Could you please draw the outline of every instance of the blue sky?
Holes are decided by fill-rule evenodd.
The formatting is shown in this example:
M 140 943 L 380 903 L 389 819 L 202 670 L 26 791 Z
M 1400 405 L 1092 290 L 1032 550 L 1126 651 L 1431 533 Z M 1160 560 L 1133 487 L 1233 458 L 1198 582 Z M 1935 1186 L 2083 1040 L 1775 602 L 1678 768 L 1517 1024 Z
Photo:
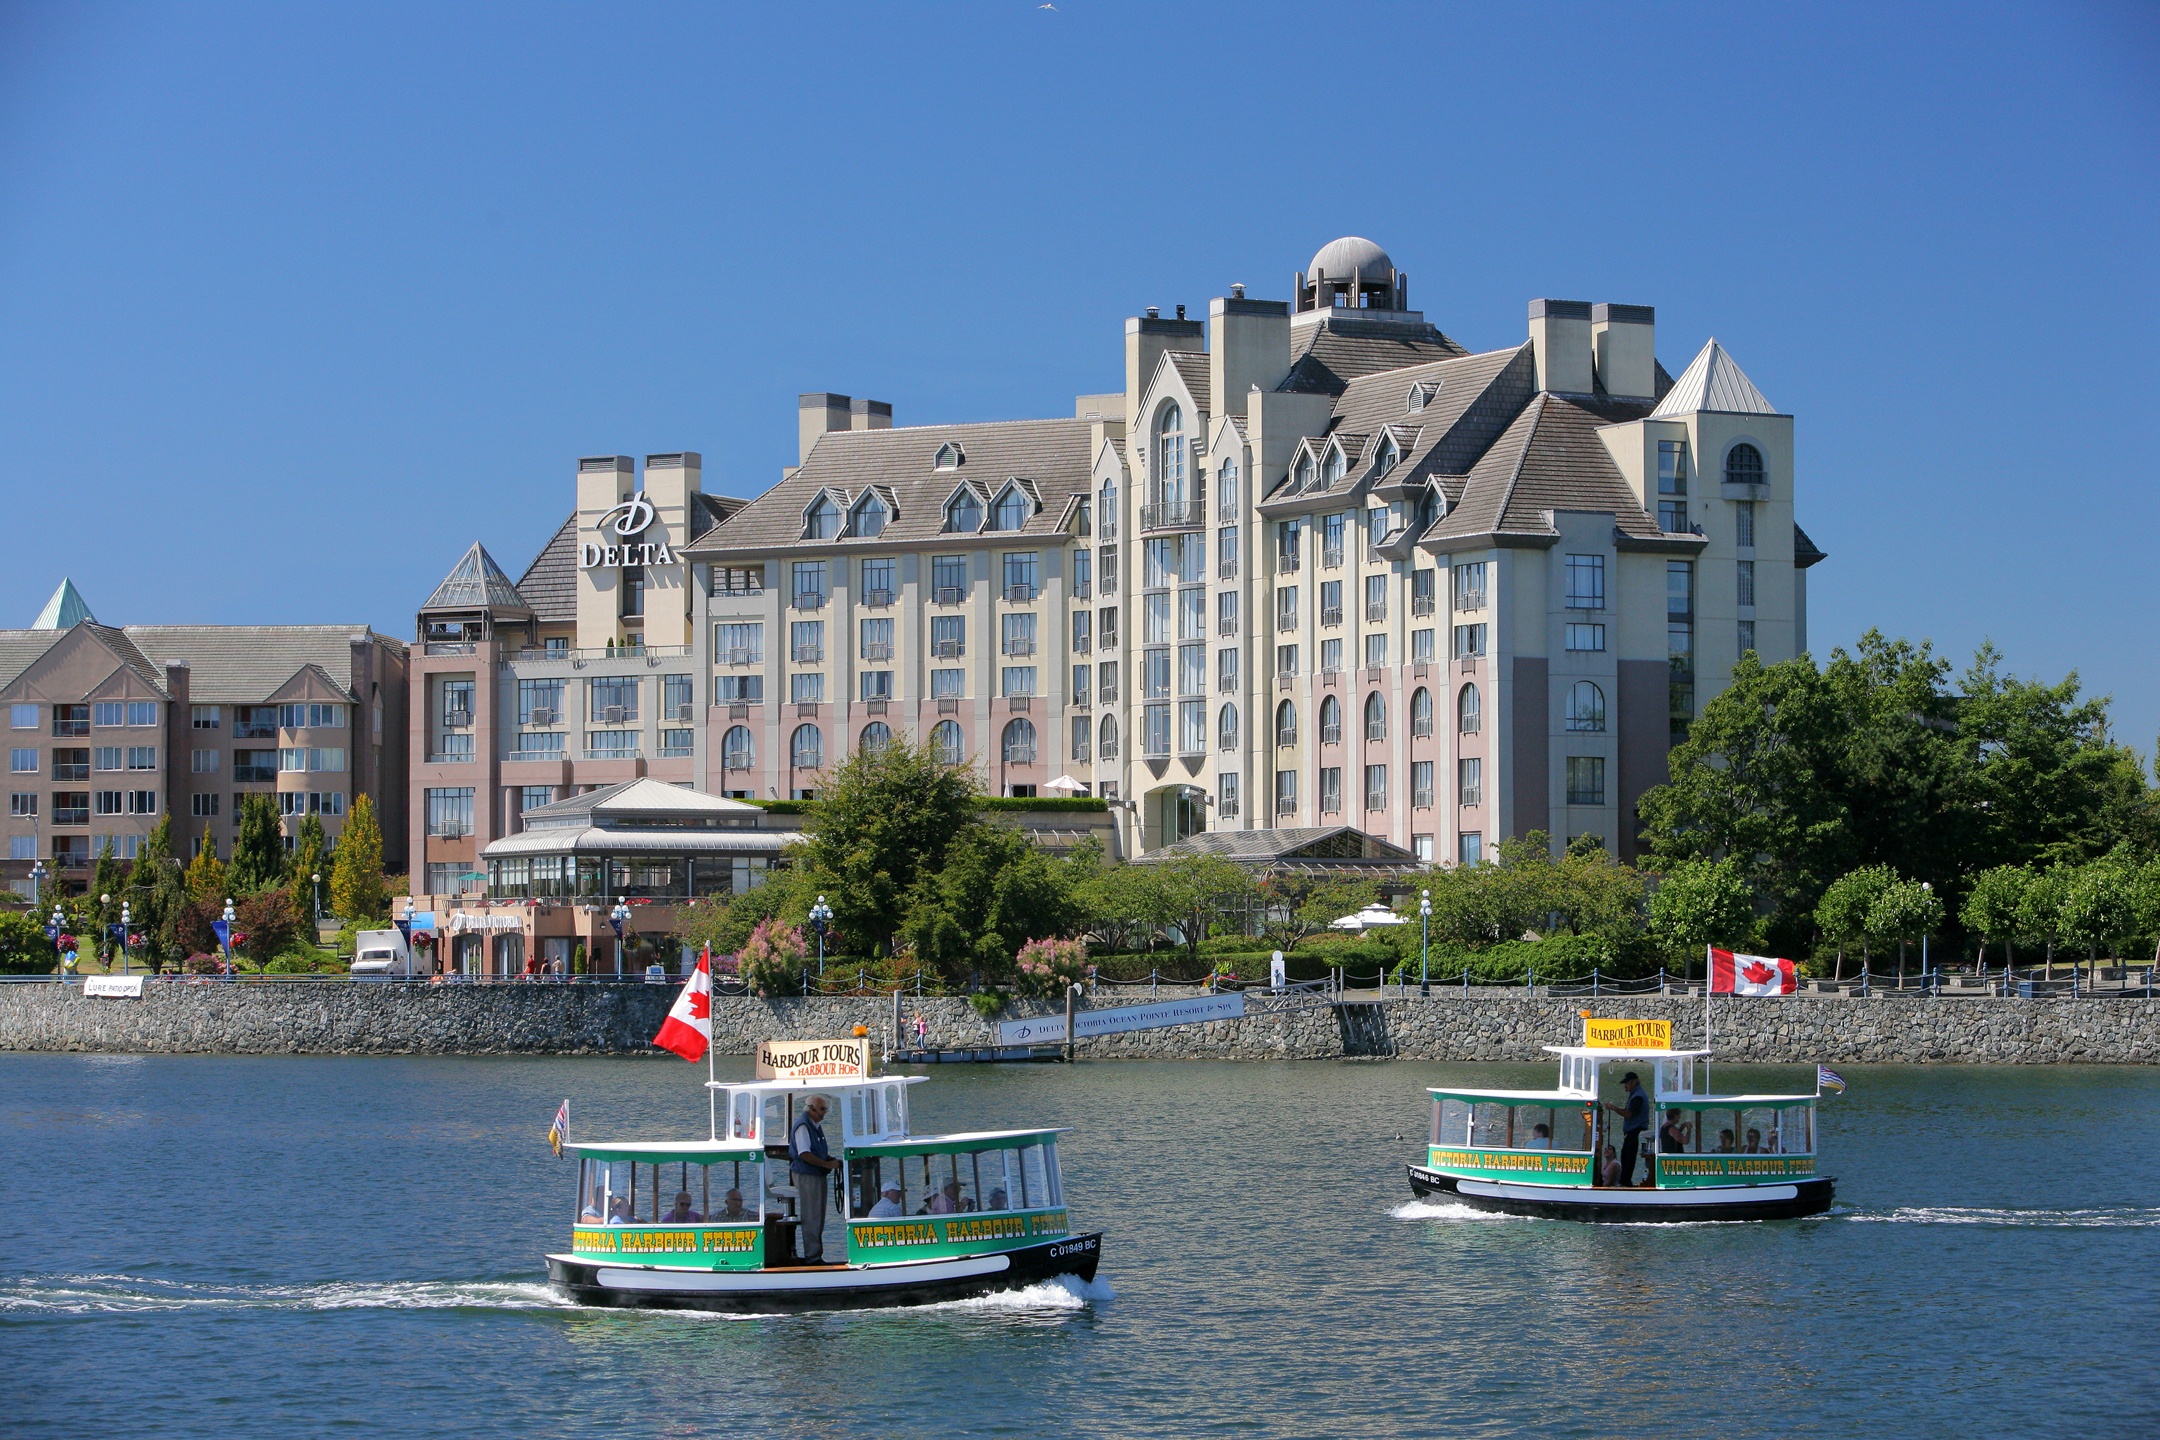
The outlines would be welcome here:
M 1073 394 L 1119 387 L 1121 319 L 1149 304 L 1203 306 L 1235 280 L 1277 299 L 1318 245 L 1341 233 L 1373 237 L 1411 274 L 1414 304 L 1473 350 L 1520 342 L 1531 296 L 1653 304 L 1669 369 L 1715 334 L 1797 426 L 1800 518 L 1832 558 L 1813 573 L 1812 632 L 1819 652 L 1875 626 L 1965 653 L 1992 636 L 2015 669 L 2114 693 L 2119 733 L 2150 754 L 2160 715 L 2148 606 L 2156 527 L 2154 401 L 2160 373 L 2160 11 L 2151 7 L 1171 6 L 1022 1 L 968 6 L 0 6 L 0 431 L 13 544 L 0 574 L 0 623 L 25 624 L 64 572 L 107 621 L 364 621 L 409 636 L 415 605 L 475 537 L 516 574 L 566 513 L 578 454 L 701 450 L 708 490 L 754 495 L 795 457 L 795 394 L 825 388 L 892 401 L 899 424 L 1069 414 Z

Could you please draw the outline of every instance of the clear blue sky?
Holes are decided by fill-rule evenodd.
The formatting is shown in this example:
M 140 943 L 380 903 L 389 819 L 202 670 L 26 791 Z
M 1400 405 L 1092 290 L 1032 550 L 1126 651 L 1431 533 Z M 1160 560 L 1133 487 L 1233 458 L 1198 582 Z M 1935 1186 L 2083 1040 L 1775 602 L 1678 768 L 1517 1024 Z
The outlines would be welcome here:
M 575 456 L 699 449 L 709 490 L 754 495 L 794 458 L 797 391 L 825 388 L 892 401 L 900 424 L 1065 414 L 1075 393 L 1119 388 L 1121 319 L 1148 304 L 1203 306 L 1235 280 L 1277 298 L 1320 243 L 1349 232 L 1379 240 L 1411 274 L 1414 304 L 1474 350 L 1520 342 L 1531 296 L 1653 304 L 1669 369 L 1716 334 L 1775 403 L 1798 416 L 1801 520 L 1832 558 L 1814 572 L 1812 626 L 1818 652 L 1875 626 L 1964 653 L 1991 636 L 2021 674 L 2078 673 L 2116 699 L 2119 732 L 2149 754 L 2160 719 L 2152 608 L 2160 325 L 2160 9 L 2150 6 L 1164 6 L 1020 0 L 971 6 L 0 5 L 0 419 L 9 543 L 0 574 L 0 623 L 25 624 L 64 572 L 106 621 L 363 621 L 409 637 L 415 605 L 475 537 L 516 574 L 568 511 Z

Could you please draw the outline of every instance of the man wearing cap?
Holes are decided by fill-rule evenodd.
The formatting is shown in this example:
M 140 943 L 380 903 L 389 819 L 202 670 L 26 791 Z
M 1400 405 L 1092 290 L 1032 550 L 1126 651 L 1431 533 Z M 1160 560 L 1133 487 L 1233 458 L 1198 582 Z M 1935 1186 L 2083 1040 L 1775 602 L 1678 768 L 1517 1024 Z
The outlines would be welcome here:
M 1636 1162 L 1644 1136 L 1649 1126 L 1650 1113 L 1648 1096 L 1642 1091 L 1637 1073 L 1630 1071 L 1623 1075 L 1621 1082 L 1627 1099 L 1624 1107 L 1607 1104 L 1605 1109 L 1623 1117 L 1623 1139 L 1619 1161 L 1619 1185 L 1632 1187 Z
M 801 1260 L 804 1265 L 822 1265 L 827 1187 L 830 1174 L 841 1163 L 831 1157 L 820 1123 L 828 1111 L 825 1096 L 812 1095 L 790 1131 L 791 1179 L 798 1192 Z
M 880 1199 L 867 1211 L 871 1218 L 886 1218 L 903 1216 L 905 1212 L 902 1200 L 903 1191 L 901 1179 L 895 1174 L 883 1180 L 880 1189 Z

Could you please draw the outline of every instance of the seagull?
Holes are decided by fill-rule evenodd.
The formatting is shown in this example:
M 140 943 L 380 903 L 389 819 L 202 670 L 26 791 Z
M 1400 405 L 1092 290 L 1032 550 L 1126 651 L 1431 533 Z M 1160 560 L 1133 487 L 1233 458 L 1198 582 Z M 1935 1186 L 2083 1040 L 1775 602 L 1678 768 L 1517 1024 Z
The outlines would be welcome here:
M 1045 3 L 1036 7 L 1040 10 L 1049 11 L 1056 11 L 1057 7 L 1054 3 Z

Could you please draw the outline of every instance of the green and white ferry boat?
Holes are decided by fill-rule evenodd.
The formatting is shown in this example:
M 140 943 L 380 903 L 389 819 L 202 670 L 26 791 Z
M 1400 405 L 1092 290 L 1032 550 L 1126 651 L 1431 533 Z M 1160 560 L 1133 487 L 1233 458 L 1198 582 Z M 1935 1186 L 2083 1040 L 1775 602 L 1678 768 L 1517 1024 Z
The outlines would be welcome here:
M 1421 1198 L 1450 1198 L 1481 1210 L 1536 1217 L 1624 1223 L 1782 1219 L 1821 1213 L 1833 1203 L 1834 1178 L 1816 1173 L 1816 1095 L 1698 1093 L 1696 1061 L 1707 1086 L 1709 1050 L 1672 1050 L 1669 1021 L 1593 1020 L 1586 1015 L 1583 1045 L 1544 1047 L 1560 1057 L 1559 1086 L 1548 1091 L 1435 1086 L 1427 1164 L 1407 1166 L 1411 1189 Z M 1618 1078 L 1631 1070 L 1644 1078 L 1650 1114 L 1633 1183 L 1615 1183 L 1624 1142 L 1622 1112 L 1627 1098 Z
M 866 1040 L 769 1042 L 759 1048 L 759 1079 L 745 1083 L 712 1083 L 712 1133 L 707 1139 L 567 1143 L 578 1160 L 578 1194 L 570 1248 L 546 1257 L 550 1281 L 571 1299 L 590 1305 L 756 1312 L 925 1304 L 1015 1289 L 1065 1276 L 1094 1280 L 1103 1236 L 1071 1233 L 1058 1162 L 1056 1127 L 921 1136 L 908 1127 L 908 1091 L 928 1077 L 871 1075 Z M 827 1217 L 800 1215 L 787 1142 L 798 1113 L 814 1094 L 830 1102 L 824 1126 L 833 1157 L 843 1162 L 827 1186 L 838 1214 L 824 1244 L 845 1254 L 829 1263 L 802 1264 L 799 1232 Z

